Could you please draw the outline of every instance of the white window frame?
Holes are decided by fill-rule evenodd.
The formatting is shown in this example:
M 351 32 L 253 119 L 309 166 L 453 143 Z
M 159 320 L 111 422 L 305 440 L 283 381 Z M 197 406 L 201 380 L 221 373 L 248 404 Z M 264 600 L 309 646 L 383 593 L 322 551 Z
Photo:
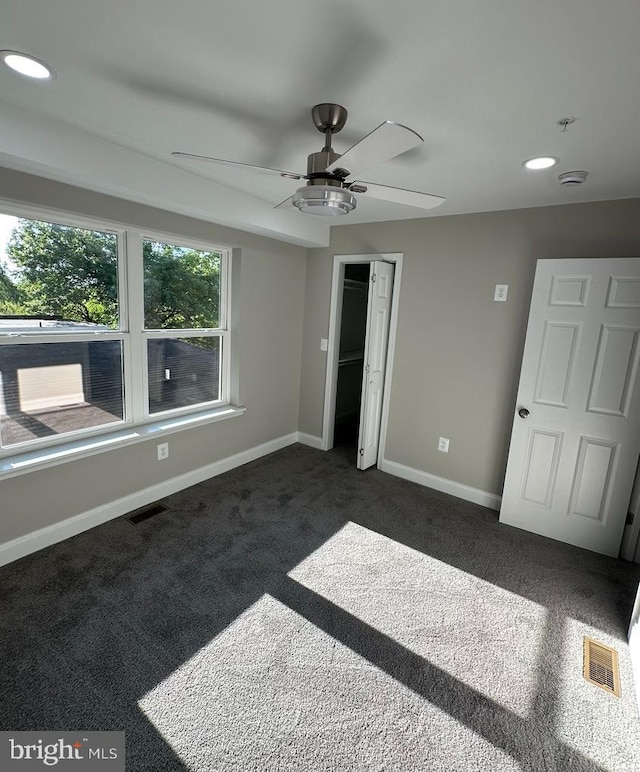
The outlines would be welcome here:
M 220 339 L 220 398 L 215 401 L 149 414 L 148 377 L 143 378 L 142 395 L 145 421 L 166 418 L 170 416 L 181 415 L 216 406 L 224 406 L 229 404 L 230 382 L 230 359 L 229 302 L 231 266 L 231 249 L 215 246 L 191 239 L 178 237 L 156 232 L 145 231 L 138 234 L 140 240 L 135 242 L 140 255 L 140 270 L 135 282 L 141 282 L 142 297 L 144 297 L 144 268 L 142 264 L 142 244 L 145 240 L 207 252 L 216 252 L 221 254 L 221 275 L 219 305 L 219 326 L 215 328 L 179 329 L 175 328 L 163 329 L 146 329 L 144 325 L 144 307 L 138 308 L 130 296 L 129 308 L 135 308 L 137 331 L 141 332 L 142 343 L 140 352 L 143 363 L 142 370 L 146 377 L 148 370 L 148 341 L 155 339 L 175 339 L 193 337 L 216 337 Z
M 117 238 L 118 262 L 118 305 L 120 325 L 118 330 L 77 332 L 71 330 L 47 333 L 16 330 L 0 334 L 0 345 L 119 340 L 122 344 L 123 396 L 124 420 L 0 448 L 0 476 L 49 465 L 71 458 L 81 457 L 122 444 L 141 441 L 159 433 L 169 433 L 200 424 L 242 414 L 245 408 L 230 405 L 231 377 L 231 300 L 232 248 L 186 237 L 180 234 L 143 229 L 130 224 L 110 221 L 97 217 L 90 217 L 46 207 L 37 207 L 0 199 L 0 213 L 20 218 L 50 222 L 71 227 L 116 234 Z M 142 239 L 188 248 L 221 254 L 220 315 L 219 328 L 187 330 L 144 330 L 144 284 L 142 250 Z M 221 337 L 221 357 L 220 398 L 215 401 L 149 414 L 146 341 L 153 338 L 177 338 L 181 337 Z

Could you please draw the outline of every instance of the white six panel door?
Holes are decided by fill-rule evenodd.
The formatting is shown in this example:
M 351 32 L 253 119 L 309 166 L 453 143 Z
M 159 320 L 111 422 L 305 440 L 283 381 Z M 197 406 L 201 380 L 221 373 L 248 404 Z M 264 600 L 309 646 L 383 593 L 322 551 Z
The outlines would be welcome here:
M 501 522 L 608 555 L 618 555 L 640 451 L 640 388 L 638 377 L 640 322 L 640 258 L 612 259 L 538 260 L 534 285 L 500 515 Z
M 384 379 L 387 356 L 394 271 L 394 265 L 380 261 L 375 261 L 370 264 L 370 278 L 368 299 L 362 394 L 359 430 L 357 468 L 365 469 L 375 464 L 377 460 L 380 432 Z

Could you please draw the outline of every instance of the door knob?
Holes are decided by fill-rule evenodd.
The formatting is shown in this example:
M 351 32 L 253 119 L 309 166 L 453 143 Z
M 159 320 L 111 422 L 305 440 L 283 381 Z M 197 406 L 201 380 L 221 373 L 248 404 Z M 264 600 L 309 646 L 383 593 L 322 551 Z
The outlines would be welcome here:
M 525 419 L 529 417 L 529 410 L 525 408 L 521 408 L 518 410 L 518 414 L 521 418 Z

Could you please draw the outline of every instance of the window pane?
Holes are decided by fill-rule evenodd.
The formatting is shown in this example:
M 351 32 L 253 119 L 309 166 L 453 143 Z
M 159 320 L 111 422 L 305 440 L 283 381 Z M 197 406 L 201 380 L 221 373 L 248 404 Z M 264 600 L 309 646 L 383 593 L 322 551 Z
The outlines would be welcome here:
M 0 215 L 0 228 L 10 233 L 8 242 L 0 241 L 0 333 L 9 329 L 38 329 L 57 331 L 61 329 L 89 330 L 118 328 L 118 293 L 117 236 L 110 233 Z
M 143 244 L 145 329 L 195 329 L 219 327 L 221 253 L 209 252 L 145 240 Z
M 122 366 L 122 345 L 120 341 L 88 341 L 84 342 L 0 345 L 0 444 L 5 447 L 122 421 L 124 416 Z
M 220 337 L 213 337 L 170 339 L 154 339 L 148 341 L 148 368 L 149 414 L 216 401 L 220 398 L 220 362 L 221 344 Z

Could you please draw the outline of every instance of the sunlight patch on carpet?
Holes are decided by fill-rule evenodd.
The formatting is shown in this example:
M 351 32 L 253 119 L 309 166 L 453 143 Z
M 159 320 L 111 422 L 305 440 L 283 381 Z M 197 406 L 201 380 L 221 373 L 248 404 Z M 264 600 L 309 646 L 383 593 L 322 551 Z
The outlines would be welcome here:
M 336 534 L 289 572 L 291 578 L 324 597 L 459 680 L 523 718 L 528 716 L 534 703 L 538 688 L 536 670 L 539 647 L 547 613 L 543 606 L 350 521 Z M 518 652 L 510 657 L 505 652 Z
M 266 760 L 271 760 L 269 769 L 377 769 L 398 768 L 398 759 L 405 759 L 404 769 L 424 769 L 443 747 L 465 747 L 472 758 L 481 759 L 487 768 L 512 768 L 509 756 L 447 713 L 408 688 L 273 597 L 265 594 L 222 632 L 138 701 L 140 709 L 186 766 L 193 769 L 265 769 Z

